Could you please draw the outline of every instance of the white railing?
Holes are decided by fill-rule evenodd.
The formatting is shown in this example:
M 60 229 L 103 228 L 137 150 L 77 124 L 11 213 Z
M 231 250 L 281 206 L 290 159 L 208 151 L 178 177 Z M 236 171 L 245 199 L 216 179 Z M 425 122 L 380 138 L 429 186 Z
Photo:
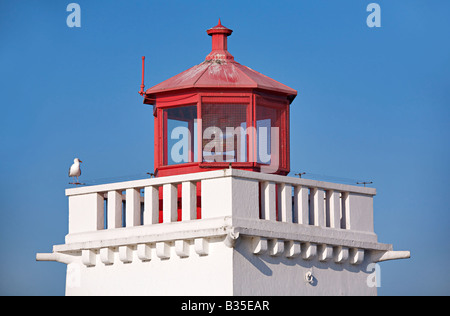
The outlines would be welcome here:
M 376 189 L 282 176 L 265 174 L 232 169 L 116 183 L 67 189 L 66 194 L 69 198 L 69 234 L 107 230 L 129 227 L 153 225 L 222 217 L 228 217 L 261 221 L 282 222 L 338 229 L 373 233 L 373 197 L 376 193 Z M 201 184 L 201 197 L 197 200 L 197 188 Z M 201 217 L 198 216 L 197 208 L 201 209 Z

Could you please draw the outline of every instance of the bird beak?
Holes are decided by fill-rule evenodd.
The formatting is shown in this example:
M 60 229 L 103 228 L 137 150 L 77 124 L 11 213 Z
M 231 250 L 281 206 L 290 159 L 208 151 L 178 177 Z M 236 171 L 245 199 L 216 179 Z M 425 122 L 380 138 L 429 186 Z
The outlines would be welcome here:
M 83 163 L 81 162 L 83 161 L 79 160 L 80 163 Z

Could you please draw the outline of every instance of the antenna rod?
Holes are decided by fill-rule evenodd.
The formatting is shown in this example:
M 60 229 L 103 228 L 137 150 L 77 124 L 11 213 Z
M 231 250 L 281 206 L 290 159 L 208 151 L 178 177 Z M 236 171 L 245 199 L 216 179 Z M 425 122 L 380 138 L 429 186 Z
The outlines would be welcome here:
M 363 184 L 365 188 L 367 184 L 373 184 L 373 181 L 369 181 L 371 182 L 356 182 L 356 184 Z
M 140 88 L 142 89 L 139 92 L 139 93 L 142 97 L 144 94 L 144 86 L 145 88 L 144 81 L 144 77 L 145 61 L 145 56 L 142 56 L 142 82 Z

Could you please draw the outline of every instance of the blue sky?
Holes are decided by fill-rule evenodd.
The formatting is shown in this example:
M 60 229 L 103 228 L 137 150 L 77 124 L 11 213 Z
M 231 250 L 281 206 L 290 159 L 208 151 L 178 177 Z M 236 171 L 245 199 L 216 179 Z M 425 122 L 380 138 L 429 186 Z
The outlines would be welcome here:
M 0 249 L 3 258 L 0 262 L 0 295 L 64 295 L 65 265 L 58 263 L 35 263 L 35 252 L 51 252 L 51 245 L 64 243 L 68 225 L 68 203 L 63 191 L 68 185 L 67 171 L 75 156 L 84 160 L 83 179 L 88 180 L 144 175 L 153 169 L 153 122 L 151 109 L 143 104 L 139 95 L 141 55 L 147 56 L 146 87 L 152 86 L 201 62 L 210 51 L 211 41 L 204 30 L 216 25 L 220 16 L 224 25 L 234 30 L 227 45 L 237 61 L 298 90 L 299 94 L 291 107 L 291 170 L 344 178 L 373 181 L 378 193 L 375 199 L 375 229 L 380 242 L 393 243 L 396 250 L 411 250 L 412 259 L 382 263 L 380 295 L 450 295 L 450 273 L 444 263 L 450 261 L 449 236 L 450 209 L 448 200 L 450 169 L 449 129 L 450 115 L 450 21 L 448 17 L 450 2 L 417 0 L 377 1 L 381 8 L 382 28 L 368 28 L 366 24 L 368 0 L 314 1 L 233 1 L 135 1 L 77 1 L 81 7 L 81 28 L 68 28 L 66 7 L 71 1 L 0 1 L 0 90 L 1 94 L 0 139 L 1 149 L 0 180 Z

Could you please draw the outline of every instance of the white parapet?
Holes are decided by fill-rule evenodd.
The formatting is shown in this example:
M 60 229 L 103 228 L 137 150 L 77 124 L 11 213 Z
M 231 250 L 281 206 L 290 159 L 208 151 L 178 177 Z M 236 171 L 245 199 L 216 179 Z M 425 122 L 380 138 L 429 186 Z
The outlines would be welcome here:
M 37 254 L 37 260 L 68 263 L 66 295 L 298 295 L 351 294 L 376 295 L 376 288 L 369 287 L 366 280 L 370 272 L 366 269 L 370 263 L 408 257 L 409 253 L 393 252 L 391 245 L 378 243 L 373 224 L 373 198 L 376 193 L 375 189 L 230 169 L 69 189 L 65 193 L 69 198 L 69 231 L 64 244 L 54 246 L 52 254 Z

